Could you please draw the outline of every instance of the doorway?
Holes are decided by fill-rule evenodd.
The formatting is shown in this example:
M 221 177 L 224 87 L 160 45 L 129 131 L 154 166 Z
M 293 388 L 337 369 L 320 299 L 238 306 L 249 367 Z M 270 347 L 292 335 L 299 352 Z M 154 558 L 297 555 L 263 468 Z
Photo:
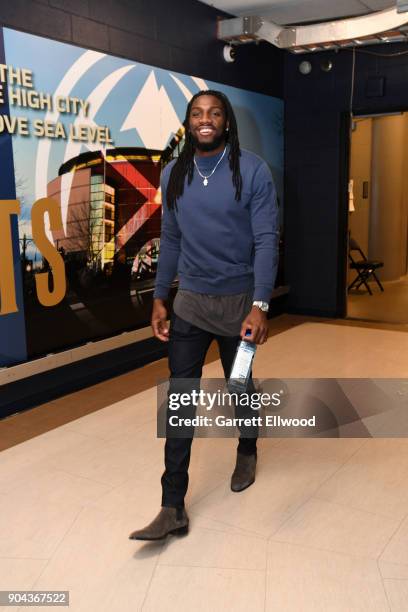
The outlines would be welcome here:
M 378 115 L 354 117 L 351 130 L 348 214 L 349 242 L 347 284 L 347 318 L 408 325 L 408 111 Z

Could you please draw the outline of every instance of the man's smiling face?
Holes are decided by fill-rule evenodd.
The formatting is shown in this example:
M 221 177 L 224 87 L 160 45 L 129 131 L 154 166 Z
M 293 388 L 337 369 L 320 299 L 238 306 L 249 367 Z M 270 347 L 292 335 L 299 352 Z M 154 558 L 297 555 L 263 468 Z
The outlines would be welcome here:
M 189 120 L 189 127 L 196 149 L 205 152 L 216 152 L 223 149 L 225 145 L 225 131 L 227 127 L 226 117 L 222 102 L 214 96 L 210 95 L 201 95 L 193 102 L 190 113 Z

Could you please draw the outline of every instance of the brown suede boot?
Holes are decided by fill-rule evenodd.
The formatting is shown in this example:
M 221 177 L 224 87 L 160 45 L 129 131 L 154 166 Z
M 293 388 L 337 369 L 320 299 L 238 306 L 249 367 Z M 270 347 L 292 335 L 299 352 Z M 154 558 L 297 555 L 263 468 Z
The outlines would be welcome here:
M 176 509 L 178 508 L 163 506 L 159 513 L 151 523 L 143 529 L 134 531 L 130 534 L 129 539 L 142 540 L 158 540 L 163 539 L 170 534 L 182 535 L 188 532 L 189 519 L 184 508 Z
M 231 490 L 235 492 L 239 492 L 249 487 L 255 480 L 255 473 L 257 458 L 257 454 L 245 455 L 237 452 L 236 466 L 231 479 Z

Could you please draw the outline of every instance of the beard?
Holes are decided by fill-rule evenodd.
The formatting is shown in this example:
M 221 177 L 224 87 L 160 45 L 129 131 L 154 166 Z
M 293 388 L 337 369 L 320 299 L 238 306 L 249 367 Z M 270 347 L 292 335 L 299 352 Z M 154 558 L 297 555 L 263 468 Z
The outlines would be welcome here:
M 222 133 L 214 138 L 211 142 L 200 142 L 192 133 L 191 135 L 194 147 L 200 151 L 204 152 L 208 152 L 212 151 L 216 149 L 225 142 L 225 133 Z

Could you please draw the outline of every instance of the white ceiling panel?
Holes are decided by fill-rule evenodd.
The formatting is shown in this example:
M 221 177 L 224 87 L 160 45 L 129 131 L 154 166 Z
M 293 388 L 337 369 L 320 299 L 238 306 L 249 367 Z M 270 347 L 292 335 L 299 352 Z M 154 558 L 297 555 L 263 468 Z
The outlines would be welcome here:
M 296 23 L 301 23 L 334 19 L 342 17 L 362 15 L 396 6 L 396 2 L 391 0 L 200 0 L 207 4 L 237 16 L 254 15 L 265 17 L 280 25 Z

